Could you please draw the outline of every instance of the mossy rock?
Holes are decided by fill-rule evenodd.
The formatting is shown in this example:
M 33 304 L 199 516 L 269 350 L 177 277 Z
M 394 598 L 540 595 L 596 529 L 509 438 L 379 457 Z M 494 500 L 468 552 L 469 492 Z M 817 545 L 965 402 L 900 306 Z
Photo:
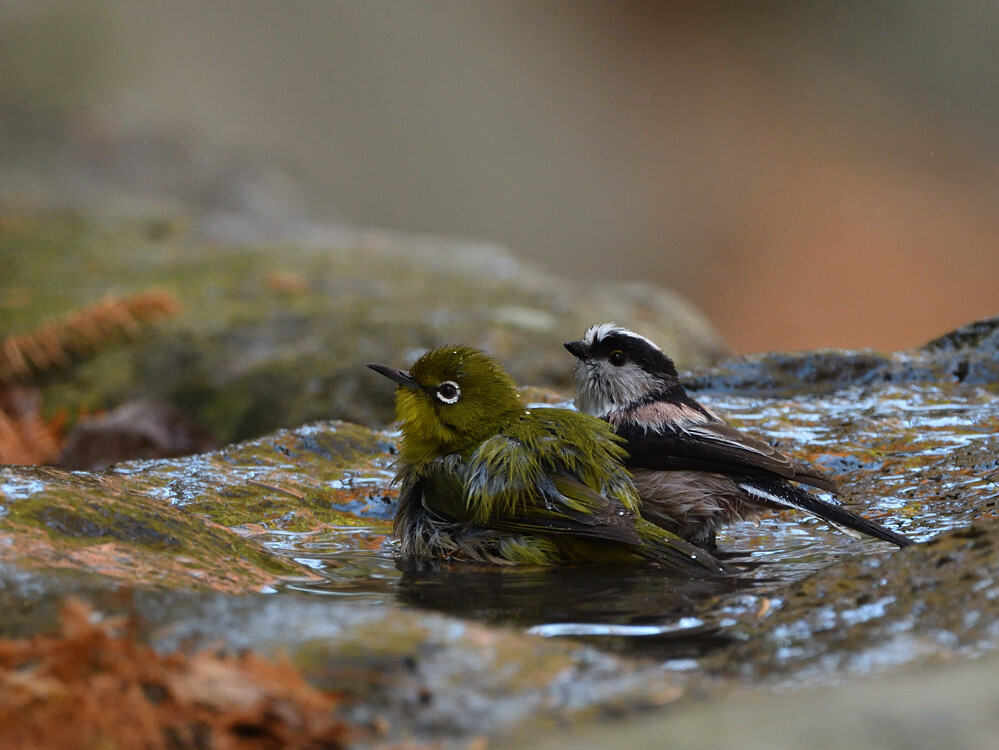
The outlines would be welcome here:
M 662 344 L 683 367 L 715 362 L 726 349 L 704 318 L 676 294 L 644 284 L 573 282 L 521 262 L 501 248 L 483 243 L 306 225 L 285 228 L 279 241 L 267 227 L 257 229 L 257 239 L 237 240 L 233 231 L 220 238 L 204 223 L 185 217 L 116 218 L 73 211 L 37 211 L 0 206 L 0 255 L 6 262 L 0 281 L 0 311 L 4 333 L 20 333 L 108 294 L 125 295 L 151 287 L 163 288 L 180 300 L 184 313 L 155 327 L 130 346 L 112 348 L 41 379 L 48 412 L 106 409 L 139 397 L 166 401 L 194 415 L 222 444 L 319 419 L 340 418 L 371 426 L 386 423 L 392 414 L 392 390 L 362 366 L 371 360 L 406 367 L 422 350 L 445 343 L 467 343 L 499 356 L 520 383 L 568 389 L 572 362 L 560 343 L 580 336 L 588 325 L 609 320 L 636 327 Z
M 44 467 L 0 467 L 0 533 L 5 541 L 0 551 L 0 559 L 25 566 L 95 571 L 130 585 L 212 589 L 241 593 L 270 588 L 281 579 L 314 577 L 310 571 L 289 558 L 269 551 L 255 540 L 255 534 L 288 532 L 337 535 L 364 532 L 366 537 L 387 538 L 394 512 L 390 437 L 357 425 L 331 423 L 275 433 L 258 440 L 191 457 L 124 464 L 102 474 L 70 472 Z

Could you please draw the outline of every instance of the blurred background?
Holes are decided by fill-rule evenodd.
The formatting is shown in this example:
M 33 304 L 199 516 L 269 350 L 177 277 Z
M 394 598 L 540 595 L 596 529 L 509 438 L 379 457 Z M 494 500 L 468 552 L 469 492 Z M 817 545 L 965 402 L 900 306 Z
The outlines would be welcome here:
M 999 3 L 970 1 L 690 3 L 508 0 L 437 2 L 312 2 L 305 0 L 173 0 L 0 0 L 0 136 L 22 191 L 49 152 L 18 147 L 57 113 L 76 112 L 70 132 L 86 151 L 112 152 L 130 190 L 163 195 L 201 169 L 197 200 L 209 204 L 236 200 L 212 184 L 217 173 L 251 166 L 268 179 L 252 182 L 236 202 L 265 214 L 497 240 L 521 256 L 575 278 L 648 280 L 680 290 L 703 311 L 737 352 L 834 346 L 898 349 L 916 346 L 958 325 L 999 312 Z M 159 145 L 154 159 L 128 139 L 135 134 Z

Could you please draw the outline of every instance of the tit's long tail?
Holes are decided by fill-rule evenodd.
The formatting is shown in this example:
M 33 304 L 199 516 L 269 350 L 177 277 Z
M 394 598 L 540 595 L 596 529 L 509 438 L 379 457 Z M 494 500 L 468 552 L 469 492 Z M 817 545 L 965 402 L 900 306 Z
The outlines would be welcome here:
M 779 480 L 752 479 L 739 482 L 739 486 L 750 495 L 774 505 L 801 510 L 816 516 L 852 536 L 858 536 L 858 532 L 896 545 L 901 548 L 915 544 L 912 539 L 892 531 L 875 522 L 854 514 L 838 504 L 828 502 L 800 488 Z

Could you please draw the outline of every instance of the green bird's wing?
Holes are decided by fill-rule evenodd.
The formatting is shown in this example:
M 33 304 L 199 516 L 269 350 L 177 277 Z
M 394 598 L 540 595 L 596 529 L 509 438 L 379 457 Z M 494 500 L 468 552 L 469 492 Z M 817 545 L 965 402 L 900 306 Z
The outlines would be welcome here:
M 465 501 L 464 478 L 466 464 L 459 454 L 450 454 L 434 459 L 420 467 L 419 474 L 412 482 L 413 490 L 422 506 L 436 516 L 454 522 L 471 522 Z
M 661 565 L 675 574 L 687 576 L 723 575 L 733 572 L 708 553 L 624 508 L 621 503 L 589 487 L 578 478 L 559 471 L 543 471 L 533 480 L 520 485 L 507 479 L 502 482 L 505 492 L 493 487 L 491 508 L 493 513 L 487 518 L 479 518 L 474 522 L 495 528 L 526 534 L 546 534 L 562 539 L 562 545 L 574 558 L 598 561 L 611 561 L 622 556 L 604 547 L 594 547 L 585 540 L 623 543 L 633 560 L 643 558 Z M 475 474 L 472 470 L 467 499 L 474 504 Z M 509 451 L 519 450 L 508 446 Z
M 624 465 L 627 454 L 623 445 L 624 441 L 606 421 L 579 412 L 558 408 L 533 409 L 528 418 L 521 423 L 518 437 L 533 451 L 537 453 L 545 464 L 574 477 L 590 488 L 615 500 L 632 513 L 638 513 L 640 500 L 630 474 Z
M 626 545 L 618 551 L 657 562 L 678 573 L 696 575 L 724 573 L 724 568 L 705 552 L 639 517 L 639 501 L 629 474 L 621 465 L 622 449 L 606 422 L 565 410 L 545 408 L 533 411 L 543 419 L 526 419 L 517 429 L 487 439 L 466 459 L 454 454 L 436 459 L 421 467 L 419 474 L 423 506 L 435 516 L 472 527 L 559 539 L 562 548 L 574 550 L 571 559 L 614 559 L 610 549 L 587 545 L 608 542 Z M 567 430 L 564 415 L 570 415 Z
M 476 525 L 461 518 L 465 508 L 463 474 L 464 462 L 458 454 L 453 454 L 437 458 L 419 467 L 411 466 L 403 467 L 396 478 L 402 483 L 393 529 L 400 542 L 400 552 L 404 559 L 427 560 L 450 560 L 496 564 L 507 564 L 521 561 L 509 550 L 515 535 L 504 530 Z M 559 562 L 556 549 L 545 549 L 543 545 L 534 544 L 529 550 L 532 564 L 553 564 Z
M 553 472 L 543 474 L 534 489 L 526 488 L 519 502 L 515 501 L 495 516 L 492 522 L 511 531 L 563 534 L 607 540 L 633 545 L 641 545 L 642 541 L 636 529 L 634 514 L 627 510 L 619 503 L 585 485 L 576 478 L 562 473 Z
M 639 497 L 622 462 L 624 453 L 614 432 L 601 420 L 567 410 L 543 408 L 534 410 L 508 430 L 483 442 L 469 458 L 465 475 L 466 514 L 476 523 L 524 533 L 565 534 L 642 545 L 634 524 Z
M 457 454 L 435 459 L 421 469 L 419 483 L 423 506 L 435 516 L 452 522 L 521 533 L 563 533 L 609 539 L 635 545 L 643 544 L 635 528 L 634 517 L 618 503 L 593 490 L 573 477 L 555 472 L 525 470 L 521 460 L 523 448 L 512 443 L 501 448 L 497 445 L 484 446 L 490 471 L 486 471 L 479 455 L 465 462 Z

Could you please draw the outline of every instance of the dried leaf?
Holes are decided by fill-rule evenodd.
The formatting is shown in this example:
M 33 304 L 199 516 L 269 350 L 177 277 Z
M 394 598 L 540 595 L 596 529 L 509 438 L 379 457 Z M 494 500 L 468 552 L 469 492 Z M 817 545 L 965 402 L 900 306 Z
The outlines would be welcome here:
M 113 747 L 117 750 L 161 750 L 191 747 L 232 750 L 279 748 L 302 750 L 343 747 L 353 733 L 335 714 L 340 699 L 311 687 L 289 661 L 269 661 L 250 653 L 235 656 L 202 652 L 193 656 L 178 652 L 162 656 L 134 639 L 134 624 L 121 619 L 98 622 L 87 606 L 71 599 L 64 608 L 60 633 L 18 640 L 0 640 L 0 746 L 12 750 Z

